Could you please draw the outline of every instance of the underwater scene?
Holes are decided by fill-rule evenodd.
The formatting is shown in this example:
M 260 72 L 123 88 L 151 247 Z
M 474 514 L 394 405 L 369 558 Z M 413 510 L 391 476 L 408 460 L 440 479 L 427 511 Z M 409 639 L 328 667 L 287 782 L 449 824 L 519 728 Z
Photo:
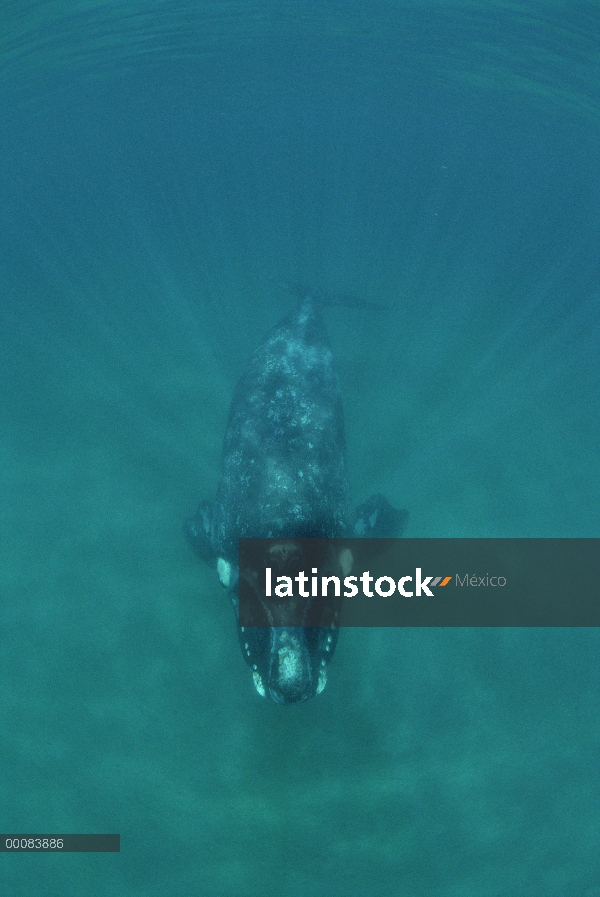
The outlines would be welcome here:
M 120 851 L 0 857 L 0 892 L 8 897 L 268 897 L 507 897 L 600 897 L 600 637 L 597 628 L 342 628 L 327 675 L 295 690 L 294 669 L 278 691 L 246 663 L 229 594 L 231 566 L 222 556 L 237 536 L 223 472 L 257 464 L 271 482 L 284 476 L 264 434 L 252 430 L 253 454 L 231 441 L 247 433 L 256 395 L 234 404 L 272 365 L 275 344 L 309 364 L 310 412 L 333 441 L 305 461 L 319 467 L 319 494 L 330 513 L 334 493 L 358 536 L 384 513 L 388 534 L 419 538 L 600 538 L 600 12 L 597 3 L 511 0 L 259 0 L 43 0 L 6 2 L 0 39 L 0 828 L 4 839 L 25 833 L 120 834 Z M 302 502 L 301 482 L 292 475 L 285 486 Z M 279 371 L 290 371 L 290 354 L 278 354 Z

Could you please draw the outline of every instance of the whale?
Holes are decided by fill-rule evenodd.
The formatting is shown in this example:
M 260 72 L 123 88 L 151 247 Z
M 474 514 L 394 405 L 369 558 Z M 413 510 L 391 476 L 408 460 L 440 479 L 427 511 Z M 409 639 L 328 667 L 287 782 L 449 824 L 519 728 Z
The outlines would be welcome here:
M 317 296 L 307 291 L 287 315 L 267 334 L 250 359 L 234 391 L 223 441 L 220 476 L 214 500 L 202 500 L 195 513 L 183 524 L 189 542 L 202 560 L 214 567 L 233 604 L 242 656 L 252 671 L 253 683 L 259 695 L 279 704 L 299 704 L 323 692 L 339 635 L 336 616 L 322 627 L 289 625 L 279 619 L 276 625 L 245 627 L 239 623 L 239 542 L 240 538 L 284 540 L 306 539 L 389 538 L 402 535 L 408 512 L 394 508 L 382 494 L 376 494 L 354 508 L 349 484 L 343 406 L 334 360 Z M 342 570 L 347 555 L 331 560 Z

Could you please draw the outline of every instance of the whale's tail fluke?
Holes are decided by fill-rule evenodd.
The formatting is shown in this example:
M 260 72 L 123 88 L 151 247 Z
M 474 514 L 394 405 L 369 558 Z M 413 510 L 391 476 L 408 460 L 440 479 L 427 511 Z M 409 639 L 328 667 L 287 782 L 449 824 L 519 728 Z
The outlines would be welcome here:
M 310 297 L 317 307 L 334 306 L 341 306 L 346 308 L 361 309 L 376 311 L 385 311 L 389 310 L 387 305 L 371 302 L 348 292 L 340 291 L 331 291 L 313 287 L 303 282 L 290 283 L 285 281 L 281 281 L 263 272 L 262 276 L 283 291 L 287 292 L 299 303 Z

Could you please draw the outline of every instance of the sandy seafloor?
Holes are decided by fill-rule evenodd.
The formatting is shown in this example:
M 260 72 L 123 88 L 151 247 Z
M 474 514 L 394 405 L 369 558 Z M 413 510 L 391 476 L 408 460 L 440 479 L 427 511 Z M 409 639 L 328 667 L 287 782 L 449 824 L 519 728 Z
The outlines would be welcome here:
M 385 309 L 325 308 L 344 401 L 351 482 L 356 503 L 378 491 L 411 513 L 406 535 L 429 537 L 600 537 L 598 457 L 600 179 L 597 162 L 600 102 L 584 77 L 569 83 L 570 72 L 584 63 L 589 22 L 576 22 L 572 45 L 548 31 L 544 90 L 518 84 L 533 33 L 507 31 L 516 49 L 484 82 L 466 76 L 450 84 L 434 71 L 430 44 L 422 72 L 382 63 L 372 31 L 238 48 L 209 61 L 156 55 L 122 59 L 131 35 L 125 31 L 88 78 L 85 56 L 48 63 L 42 43 L 7 62 L 23 74 L 3 95 L 1 193 L 0 494 L 0 829 L 4 832 L 120 832 L 121 854 L 0 856 L 1 893 L 11 897 L 198 895 L 220 897 L 399 895 L 415 897 L 599 897 L 600 638 L 597 630 L 351 630 L 342 633 L 324 694 L 300 706 L 276 706 L 257 696 L 239 650 L 231 608 L 212 571 L 192 555 L 181 522 L 215 489 L 229 401 L 247 357 L 294 300 L 278 283 L 351 293 Z M 460 22 L 450 35 L 440 25 L 438 54 L 448 60 L 468 37 Z M 336 65 L 358 46 L 357 66 Z M 410 17 L 417 55 L 420 24 Z

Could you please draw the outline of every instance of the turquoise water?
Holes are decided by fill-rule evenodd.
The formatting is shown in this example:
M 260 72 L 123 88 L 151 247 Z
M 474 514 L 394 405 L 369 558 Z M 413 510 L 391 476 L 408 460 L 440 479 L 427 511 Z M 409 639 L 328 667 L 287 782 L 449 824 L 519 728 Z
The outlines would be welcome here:
M 0 477 L 1 828 L 3 832 L 121 832 L 121 854 L 0 857 L 1 892 L 8 895 L 209 895 L 217 897 L 400 895 L 410 897 L 599 897 L 599 639 L 597 630 L 344 631 L 322 696 L 300 706 L 278 707 L 257 697 L 239 650 L 231 608 L 212 572 L 192 556 L 181 523 L 215 489 L 229 401 L 246 359 L 293 301 L 281 283 L 351 293 L 385 310 L 325 309 L 344 401 L 351 481 L 357 504 L 376 491 L 411 513 L 406 535 L 425 537 L 599 537 L 600 97 L 594 51 L 600 27 L 595 5 L 499 3 L 315 4 L 13 4 L 2 50 L 0 158 Z

